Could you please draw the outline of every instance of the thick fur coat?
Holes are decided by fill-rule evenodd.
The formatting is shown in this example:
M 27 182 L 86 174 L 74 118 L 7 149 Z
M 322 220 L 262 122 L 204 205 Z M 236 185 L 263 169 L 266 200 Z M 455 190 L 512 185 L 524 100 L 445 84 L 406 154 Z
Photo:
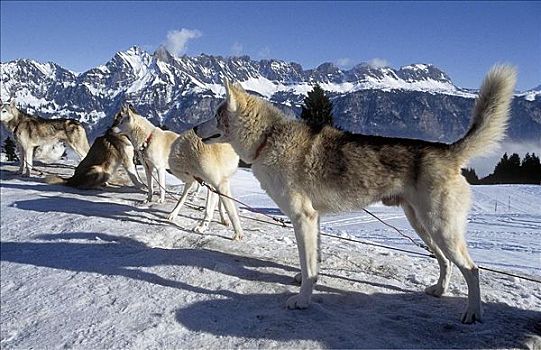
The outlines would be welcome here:
M 80 162 L 76 168 L 73 176 L 67 179 L 56 176 L 50 176 L 46 177 L 46 181 L 51 184 L 64 184 L 68 186 L 84 189 L 91 189 L 104 186 L 113 178 L 116 173 L 117 169 L 121 166 L 125 169 L 132 183 L 139 188 L 145 187 L 138 179 L 134 162 L 134 149 L 131 143 L 126 136 L 114 133 L 110 128 L 104 135 L 97 138 L 94 142 L 85 158 Z
M 452 263 L 458 266 L 468 284 L 468 305 L 462 319 L 466 324 L 481 320 L 481 303 L 478 268 L 469 255 L 465 240 L 466 219 L 470 206 L 470 187 L 461 174 L 461 167 L 471 158 L 485 153 L 500 141 L 505 133 L 516 76 L 515 70 L 504 65 L 492 69 L 485 78 L 474 108 L 471 126 L 463 138 L 450 145 L 416 140 L 354 135 L 328 126 L 315 131 L 303 122 L 286 119 L 280 111 L 259 97 L 247 94 L 240 85 L 225 82 L 227 99 L 219 108 L 214 118 L 196 128 L 196 132 L 206 143 L 229 142 L 244 162 L 252 163 L 253 172 L 263 188 L 293 223 L 300 257 L 301 273 L 295 278 L 302 281 L 299 294 L 286 301 L 289 308 L 304 308 L 308 306 L 319 271 L 318 249 L 319 245 L 319 214 L 361 208 L 377 201 L 401 205 L 410 223 L 436 256 L 440 267 L 440 276 L 436 284 L 425 289 L 428 294 L 440 297 L 448 288 Z
M 10 104 L 3 104 L 0 119 L 3 124 L 13 135 L 19 151 L 20 157 L 20 173 L 30 176 L 33 165 L 33 152 L 36 147 L 53 144 L 58 142 L 63 141 L 75 151 L 81 158 L 85 157 L 90 147 L 89 146 L 85 130 L 80 122 L 73 119 L 66 119 L 62 118 L 54 119 L 46 119 L 30 115 L 18 109 L 13 99 Z

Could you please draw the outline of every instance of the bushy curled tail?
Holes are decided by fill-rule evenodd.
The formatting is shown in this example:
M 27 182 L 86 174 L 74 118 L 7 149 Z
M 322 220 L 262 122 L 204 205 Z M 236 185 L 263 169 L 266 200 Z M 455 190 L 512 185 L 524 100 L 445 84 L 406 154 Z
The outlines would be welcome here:
M 45 178 L 45 182 L 48 184 L 58 185 L 59 184 L 64 184 L 68 181 L 67 180 L 59 176 L 55 175 L 47 175 Z
M 461 164 L 464 164 L 473 157 L 485 154 L 495 147 L 504 138 L 509 117 L 510 104 L 512 100 L 516 79 L 516 71 L 513 67 L 503 65 L 501 66 L 494 66 L 486 76 L 480 89 L 478 98 L 476 100 L 473 112 L 473 118 L 469 130 L 463 138 L 450 145 L 450 150 L 457 157 Z

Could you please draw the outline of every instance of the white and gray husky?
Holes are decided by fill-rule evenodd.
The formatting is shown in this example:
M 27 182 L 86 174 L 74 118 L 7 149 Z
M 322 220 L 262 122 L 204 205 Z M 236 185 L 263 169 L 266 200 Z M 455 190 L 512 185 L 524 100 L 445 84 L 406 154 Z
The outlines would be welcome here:
M 440 297 L 448 288 L 453 262 L 459 268 L 468 285 L 468 303 L 462 322 L 471 323 L 481 319 L 481 303 L 478 268 L 469 255 L 465 240 L 466 219 L 470 206 L 470 187 L 461 174 L 461 168 L 470 158 L 486 153 L 504 137 L 516 78 L 515 70 L 504 65 L 492 69 L 485 78 L 475 104 L 471 126 L 465 136 L 451 145 L 416 140 L 355 135 L 329 127 L 313 130 L 305 123 L 284 118 L 283 113 L 261 98 L 247 94 L 240 85 L 225 82 L 226 100 L 219 108 L 214 118 L 196 128 L 196 132 L 206 143 L 229 142 L 244 162 L 252 163 L 253 172 L 263 188 L 293 223 L 300 257 L 301 275 L 296 277 L 301 281 L 300 293 L 287 300 L 288 308 L 307 308 L 319 273 L 318 251 L 320 214 L 361 208 L 377 201 L 400 204 L 412 226 L 436 256 L 440 267 L 440 275 L 436 284 L 425 289 L 428 294 Z
M 90 147 L 89 146 L 85 130 L 80 122 L 73 119 L 67 119 L 63 118 L 55 119 L 46 119 L 30 115 L 18 109 L 13 99 L 11 103 L 2 105 L 1 115 L 0 119 L 3 124 L 14 136 L 20 155 L 20 173 L 30 176 L 33 165 L 33 152 L 36 147 L 54 144 L 60 141 L 66 142 L 81 158 L 85 157 Z

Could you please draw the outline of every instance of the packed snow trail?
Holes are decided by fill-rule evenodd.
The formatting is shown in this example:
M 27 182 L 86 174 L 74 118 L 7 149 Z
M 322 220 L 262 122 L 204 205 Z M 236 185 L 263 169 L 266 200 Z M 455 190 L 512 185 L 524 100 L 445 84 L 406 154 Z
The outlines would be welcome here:
M 315 291 L 311 307 L 306 310 L 287 310 L 284 305 L 287 298 L 299 290 L 292 277 L 298 272 L 298 256 L 293 230 L 252 220 L 265 218 L 241 208 L 241 220 L 246 236 L 241 242 L 231 241 L 233 231 L 214 221 L 205 236 L 191 232 L 203 213 L 190 207 L 184 207 L 173 225 L 164 219 L 175 204 L 171 201 L 161 205 L 140 206 L 145 194 L 130 187 L 85 191 L 44 184 L 43 178 L 23 178 L 15 174 L 17 166 L 5 162 L 1 166 L 1 280 L 0 343 L 3 349 L 50 348 L 237 348 L 499 348 L 540 346 L 541 296 L 541 285 L 484 272 L 480 279 L 486 318 L 482 324 L 464 325 L 458 321 L 466 302 L 466 286 L 461 275 L 455 270 L 447 297 L 434 298 L 424 294 L 423 289 L 437 279 L 438 267 L 434 260 L 323 237 L 321 278 Z M 475 203 L 470 219 L 468 238 L 474 256 L 480 264 L 492 263 L 503 269 L 540 276 L 539 228 L 541 224 L 540 186 L 474 186 Z M 352 213 L 323 218 L 323 229 L 349 237 L 356 237 L 401 247 L 414 248 L 386 227 L 362 214 Z M 233 180 L 232 195 L 271 215 L 281 215 L 274 203 L 263 192 L 249 170 L 239 169 Z M 400 210 L 376 205 L 369 209 L 414 236 Z M 513 195 L 510 211 L 495 214 L 489 201 L 496 199 L 506 203 L 506 195 Z M 73 170 L 61 165 L 37 168 L 67 175 Z M 169 176 L 167 185 L 178 192 L 182 185 Z M 204 205 L 202 194 L 193 204 Z

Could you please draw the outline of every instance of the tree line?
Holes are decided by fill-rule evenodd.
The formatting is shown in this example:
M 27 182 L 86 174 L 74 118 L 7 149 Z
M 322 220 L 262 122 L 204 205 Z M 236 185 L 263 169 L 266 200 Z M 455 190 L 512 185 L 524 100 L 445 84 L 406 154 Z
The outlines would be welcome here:
M 541 184 L 541 167 L 540 158 L 534 153 L 531 154 L 527 153 L 522 160 L 516 152 L 509 156 L 505 153 L 495 167 L 493 172 L 489 175 L 480 179 L 475 172 L 475 170 L 470 168 L 462 169 L 462 174 L 470 184 Z

